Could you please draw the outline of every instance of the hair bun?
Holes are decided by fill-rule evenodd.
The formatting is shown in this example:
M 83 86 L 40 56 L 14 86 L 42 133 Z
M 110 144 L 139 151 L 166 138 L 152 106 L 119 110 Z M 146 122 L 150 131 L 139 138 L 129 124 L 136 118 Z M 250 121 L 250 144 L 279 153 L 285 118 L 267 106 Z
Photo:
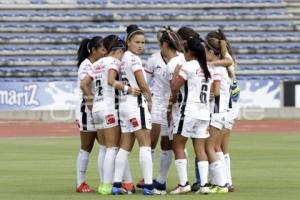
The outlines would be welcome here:
M 127 35 L 128 34 L 134 31 L 139 29 L 139 28 L 136 24 L 132 24 L 128 26 L 126 30 Z

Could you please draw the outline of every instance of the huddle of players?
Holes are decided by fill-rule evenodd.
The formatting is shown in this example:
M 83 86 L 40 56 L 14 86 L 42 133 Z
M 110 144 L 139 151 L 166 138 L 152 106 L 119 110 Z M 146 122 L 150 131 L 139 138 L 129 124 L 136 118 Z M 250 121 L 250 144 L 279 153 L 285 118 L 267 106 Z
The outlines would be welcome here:
M 129 25 L 126 30 L 127 34 L 125 41 L 121 40 L 117 35 L 111 35 L 97 40 L 93 38 L 82 43 L 78 52 L 78 84 L 81 88 L 80 101 L 76 114 L 81 133 L 81 144 L 85 143 L 84 139 L 86 135 L 97 133 L 100 146 L 98 161 L 101 185 L 97 188 L 99 194 L 113 194 L 134 193 L 135 189 L 132 180 L 128 159 L 136 137 L 139 145 L 139 161 L 143 176 L 143 180 L 136 186 L 143 188 L 143 195 L 166 194 L 166 185 L 167 175 L 174 152 L 176 169 L 179 179 L 179 184 L 170 194 L 188 193 L 192 190 L 199 194 L 218 193 L 226 193 L 233 190 L 230 168 L 230 158 L 228 152 L 228 143 L 230 130 L 234 123 L 238 110 L 236 102 L 239 95 L 239 89 L 236 83 L 234 70 L 235 64 L 230 45 L 222 31 L 209 32 L 204 41 L 192 28 L 182 27 L 176 32 L 167 27 L 157 32 L 157 39 L 161 50 L 150 57 L 144 67 L 139 56 L 143 53 L 145 41 L 144 33 L 137 25 Z M 93 192 L 85 179 L 89 153 L 92 147 L 87 150 L 81 148 L 77 161 L 77 192 Z M 187 176 L 187 155 L 185 147 L 188 138 L 192 139 L 195 152 L 196 183 L 190 187 Z M 153 169 L 154 151 L 160 135 L 161 137 L 161 150 L 158 177 L 153 180 Z M 153 83 L 150 93 L 149 82 Z

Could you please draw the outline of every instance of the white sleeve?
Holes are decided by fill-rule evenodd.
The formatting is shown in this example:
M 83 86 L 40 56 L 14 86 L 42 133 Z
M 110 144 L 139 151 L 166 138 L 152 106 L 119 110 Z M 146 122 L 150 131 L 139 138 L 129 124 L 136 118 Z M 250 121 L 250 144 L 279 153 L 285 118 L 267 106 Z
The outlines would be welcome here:
M 116 71 L 119 72 L 119 68 L 120 62 L 116 60 L 113 60 L 108 67 L 108 70 L 112 70 L 111 69 Z
M 136 56 L 132 56 L 131 61 L 131 68 L 133 72 L 134 73 L 140 70 L 143 70 L 142 63 L 140 58 Z
M 179 77 L 180 77 L 186 81 L 187 79 L 188 81 L 189 76 L 189 72 L 186 66 L 187 65 L 183 65 L 180 70 L 179 73 Z

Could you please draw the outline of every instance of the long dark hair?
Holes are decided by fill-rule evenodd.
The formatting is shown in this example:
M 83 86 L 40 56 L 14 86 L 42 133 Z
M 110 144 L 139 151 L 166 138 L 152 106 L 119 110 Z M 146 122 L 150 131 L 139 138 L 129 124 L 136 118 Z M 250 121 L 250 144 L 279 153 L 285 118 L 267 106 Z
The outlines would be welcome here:
M 200 36 L 194 29 L 187 27 L 182 27 L 178 29 L 177 32 L 180 36 L 182 40 L 187 40 L 191 38 L 199 38 Z
M 208 69 L 207 63 L 206 56 L 205 48 L 202 43 L 203 41 L 202 39 L 198 37 L 194 37 L 187 40 L 187 44 L 186 48 L 190 51 L 197 57 L 197 61 L 198 61 L 201 68 L 204 73 L 206 81 L 208 81 L 208 78 L 211 78 L 211 75 Z
M 79 67 L 82 62 L 87 58 L 89 57 L 92 52 L 92 48 L 98 49 L 97 48 L 101 47 L 101 46 L 103 42 L 103 38 L 100 36 L 96 36 L 90 39 L 87 38 L 82 40 L 82 41 L 77 52 L 77 67 Z

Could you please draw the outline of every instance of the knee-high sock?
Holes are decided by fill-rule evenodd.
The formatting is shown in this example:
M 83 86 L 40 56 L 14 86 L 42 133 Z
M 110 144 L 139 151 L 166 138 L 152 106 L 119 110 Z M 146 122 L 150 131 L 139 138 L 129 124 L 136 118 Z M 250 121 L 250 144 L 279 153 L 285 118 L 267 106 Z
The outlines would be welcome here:
M 104 168 L 103 183 L 106 184 L 111 184 L 113 180 L 115 159 L 118 152 L 118 147 L 111 147 L 106 149 L 106 153 L 104 161 Z
M 131 170 L 129 164 L 129 160 L 127 159 L 126 165 L 123 177 L 123 182 L 127 183 L 131 183 L 133 182 L 132 179 Z
M 229 154 L 228 153 L 224 155 L 225 165 L 227 179 L 226 183 L 227 182 L 230 184 L 228 185 L 232 185 L 232 181 L 231 170 L 231 162 Z
M 164 151 L 162 150 L 160 154 L 160 159 L 159 172 L 158 176 L 157 181 L 162 184 L 166 182 L 168 172 L 172 162 L 172 154 L 173 154 L 172 150 Z
M 220 186 L 224 186 L 226 184 L 224 175 L 223 170 L 222 162 L 219 160 L 217 161 L 216 161 L 210 164 L 210 169 L 212 174 L 211 174 L 214 181 L 216 185 Z
M 144 147 L 140 147 L 139 155 L 140 167 L 141 167 L 144 179 L 144 183 L 148 185 L 151 185 L 153 180 L 153 165 L 151 155 L 151 147 L 147 147 L 143 146 Z
M 208 171 L 209 165 L 208 161 L 200 161 L 197 163 L 198 167 L 199 174 L 201 174 L 200 179 L 200 184 L 203 186 L 207 184 L 208 182 Z
M 121 148 L 117 154 L 116 158 L 115 159 L 115 166 L 114 179 L 114 183 L 117 183 L 122 182 L 122 179 L 127 165 L 129 152 Z
M 103 182 L 104 168 L 104 162 L 106 151 L 106 146 L 104 145 L 100 145 L 99 148 L 98 159 L 97 163 L 98 165 L 98 169 L 100 181 L 100 183 Z
M 89 159 L 89 155 L 90 153 L 81 149 L 80 150 L 78 154 L 76 166 L 77 176 L 77 186 L 78 186 L 82 183 L 86 181 L 86 172 L 88 165 Z
M 187 172 L 187 159 L 177 159 L 176 161 L 175 159 L 175 164 L 177 173 L 179 178 L 179 181 L 181 186 L 185 186 L 187 181 L 188 181 Z
M 225 180 L 226 181 L 227 181 L 226 176 L 227 178 L 227 174 L 225 166 L 225 160 L 223 152 L 218 152 L 216 153 L 218 157 L 222 164 L 222 168 Z

